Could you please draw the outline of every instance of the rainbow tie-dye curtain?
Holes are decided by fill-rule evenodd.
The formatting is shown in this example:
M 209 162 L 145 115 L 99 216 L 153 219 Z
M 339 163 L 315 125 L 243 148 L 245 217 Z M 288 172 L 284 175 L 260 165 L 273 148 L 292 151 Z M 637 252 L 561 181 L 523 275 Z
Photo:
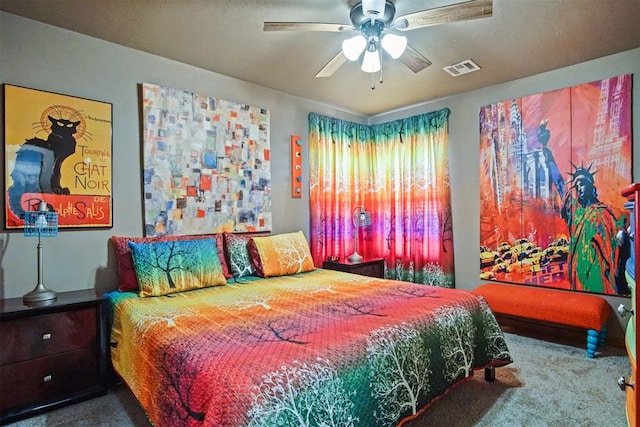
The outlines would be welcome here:
M 407 281 L 449 287 L 454 287 L 452 225 L 448 168 L 448 108 L 373 126 L 354 123 L 313 113 L 309 115 L 310 205 L 311 215 L 311 249 L 315 264 L 319 267 L 330 255 L 344 259 L 354 252 L 354 211 L 360 206 L 371 213 L 371 225 L 359 228 L 357 252 L 367 258 L 381 257 L 385 259 L 386 277 Z

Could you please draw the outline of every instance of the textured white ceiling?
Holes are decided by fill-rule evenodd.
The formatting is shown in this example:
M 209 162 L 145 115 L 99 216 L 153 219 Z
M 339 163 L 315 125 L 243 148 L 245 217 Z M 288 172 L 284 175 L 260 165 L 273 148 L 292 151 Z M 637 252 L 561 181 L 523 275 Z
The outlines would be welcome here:
M 313 32 L 263 32 L 263 21 L 281 21 L 349 23 L 349 10 L 353 0 L 98 0 L 0 0 L 0 9 L 18 15 L 168 58 L 239 79 L 369 116 L 414 104 L 509 81 L 635 48 L 640 47 L 640 0 L 493 0 L 493 17 L 417 29 L 405 33 L 411 45 L 434 63 L 417 75 L 396 60 L 383 59 L 383 84 L 376 83 L 377 78 L 360 70 L 358 64 L 347 62 L 330 78 L 318 79 L 313 76 L 339 51 L 346 34 Z M 396 0 L 396 16 L 458 2 L 454 0 Z M 454 78 L 441 68 L 470 58 L 481 67 L 481 71 Z

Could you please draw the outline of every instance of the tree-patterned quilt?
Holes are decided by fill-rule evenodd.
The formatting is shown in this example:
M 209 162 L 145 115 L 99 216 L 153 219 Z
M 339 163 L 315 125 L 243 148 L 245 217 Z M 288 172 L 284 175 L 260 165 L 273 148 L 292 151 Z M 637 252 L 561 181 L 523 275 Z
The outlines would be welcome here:
M 417 414 L 454 384 L 471 375 L 474 369 L 509 364 L 511 359 L 503 334 L 484 300 L 470 292 L 374 278 L 328 270 L 318 269 L 307 273 L 263 279 L 257 278 L 242 282 L 155 297 L 143 298 L 132 292 L 114 292 L 107 294 L 112 325 L 110 340 L 112 362 L 115 370 L 126 382 L 155 426 L 393 426 Z

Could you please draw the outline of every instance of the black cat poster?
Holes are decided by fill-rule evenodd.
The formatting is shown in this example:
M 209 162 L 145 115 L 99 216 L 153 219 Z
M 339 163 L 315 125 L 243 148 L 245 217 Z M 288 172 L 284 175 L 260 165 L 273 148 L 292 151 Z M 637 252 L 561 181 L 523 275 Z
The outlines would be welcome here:
M 46 202 L 50 210 L 56 210 L 60 228 L 86 227 L 112 227 L 112 105 L 109 103 L 5 84 L 4 89 L 5 123 L 5 228 L 23 228 L 24 212 L 37 209 L 41 201 Z

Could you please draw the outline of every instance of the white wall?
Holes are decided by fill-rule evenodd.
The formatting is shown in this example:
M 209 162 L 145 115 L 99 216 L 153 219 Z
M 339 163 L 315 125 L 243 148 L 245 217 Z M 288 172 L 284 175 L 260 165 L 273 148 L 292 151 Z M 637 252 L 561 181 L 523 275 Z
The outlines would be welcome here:
M 633 127 L 634 131 L 633 148 L 633 176 L 636 181 L 640 180 L 640 118 L 638 100 L 640 100 L 640 48 L 565 68 L 435 101 L 413 106 L 371 118 L 371 122 L 376 123 L 384 122 L 435 110 L 446 107 L 452 111 L 449 117 L 450 139 L 450 170 L 455 260 L 455 283 L 457 288 L 472 290 L 480 284 L 478 259 L 480 206 L 479 197 L 479 112 L 481 106 L 496 102 L 557 89 L 628 73 L 634 74 L 633 95 Z M 622 334 L 622 325 L 626 324 L 626 320 L 617 319 L 610 327 L 610 333 L 615 336 Z M 621 303 L 629 304 L 629 298 L 607 297 L 612 307 L 616 308 Z
M 290 198 L 290 134 L 302 135 L 304 141 L 308 132 L 308 113 L 313 112 L 363 123 L 368 119 L 361 116 L 173 61 L 5 13 L 0 11 L 0 82 L 113 103 L 113 228 L 98 230 L 62 230 L 56 238 L 44 239 L 44 285 L 57 291 L 93 288 L 103 291 L 115 288 L 116 271 L 107 240 L 112 234 L 141 236 L 143 231 L 143 214 L 141 172 L 141 142 L 137 85 L 143 82 L 159 84 L 269 109 L 271 114 L 273 233 L 304 230 L 308 237 L 309 223 L 308 192 L 300 199 Z M 37 282 L 36 261 L 36 240 L 24 238 L 19 232 L 5 232 L 0 225 L 0 298 L 18 297 L 31 290 Z M 303 158 L 303 179 L 308 182 L 308 158 Z M 0 224 L 5 224 L 3 212 Z M 4 189 L 4 172 L 1 179 Z

